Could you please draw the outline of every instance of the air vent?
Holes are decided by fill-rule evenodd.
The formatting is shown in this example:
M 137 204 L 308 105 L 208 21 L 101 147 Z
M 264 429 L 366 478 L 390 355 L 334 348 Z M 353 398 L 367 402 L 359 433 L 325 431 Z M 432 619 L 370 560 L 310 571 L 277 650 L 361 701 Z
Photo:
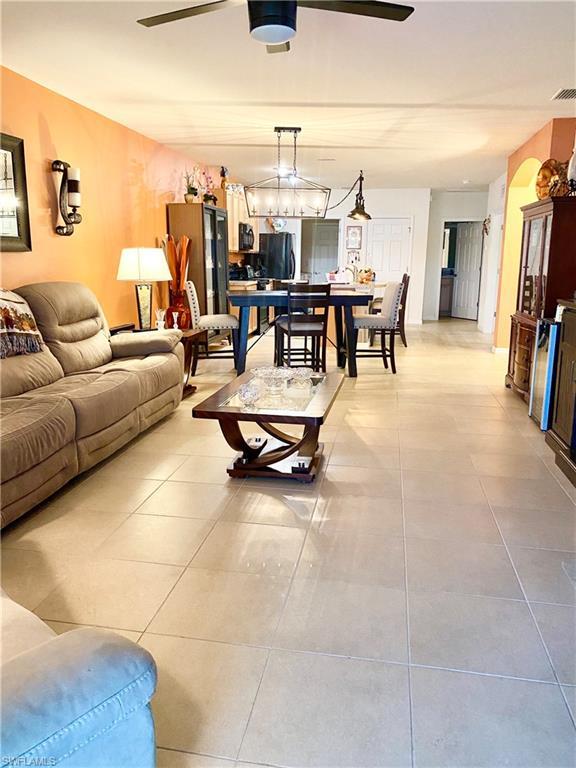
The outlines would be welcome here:
M 557 91 L 553 96 L 551 100 L 576 100 L 576 88 L 564 88 Z

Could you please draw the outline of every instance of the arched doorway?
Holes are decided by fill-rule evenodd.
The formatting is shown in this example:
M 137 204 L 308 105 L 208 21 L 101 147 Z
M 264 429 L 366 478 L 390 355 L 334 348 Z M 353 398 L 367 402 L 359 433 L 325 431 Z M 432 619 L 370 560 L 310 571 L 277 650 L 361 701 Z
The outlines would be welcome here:
M 509 342 L 510 326 L 510 317 L 515 311 L 522 232 L 522 224 L 523 220 L 521 207 L 537 200 L 535 189 L 535 182 L 542 161 L 533 157 L 524 160 L 515 173 L 509 185 L 506 205 L 502 256 L 501 263 L 495 338 L 494 346 L 498 348 L 507 347 Z

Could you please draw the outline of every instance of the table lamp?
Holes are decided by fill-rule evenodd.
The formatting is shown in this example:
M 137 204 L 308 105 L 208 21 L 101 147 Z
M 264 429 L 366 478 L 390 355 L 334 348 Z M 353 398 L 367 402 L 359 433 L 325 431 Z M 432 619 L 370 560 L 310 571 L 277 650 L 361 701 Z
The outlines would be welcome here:
M 117 280 L 127 280 L 136 282 L 136 294 L 140 329 L 150 329 L 152 321 L 152 281 L 170 281 L 172 277 L 163 250 L 159 248 L 142 248 L 126 248 L 122 250 L 117 276 Z

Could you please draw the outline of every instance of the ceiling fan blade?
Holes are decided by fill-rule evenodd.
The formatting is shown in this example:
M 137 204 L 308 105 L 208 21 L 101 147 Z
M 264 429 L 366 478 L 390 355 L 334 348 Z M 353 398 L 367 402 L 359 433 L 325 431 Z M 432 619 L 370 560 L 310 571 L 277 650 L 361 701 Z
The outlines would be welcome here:
M 239 0 L 214 0 L 213 2 L 186 8 L 149 17 L 138 20 L 138 23 L 147 27 L 151 27 L 192 17 L 218 10 L 222 10 L 233 6 L 239 4 Z
M 403 21 L 411 15 L 415 8 L 410 6 L 376 0 L 297 0 L 297 6 L 363 16 L 398 21 Z
M 274 45 L 267 45 L 266 47 L 267 53 L 272 54 L 281 53 L 290 51 L 290 42 Z

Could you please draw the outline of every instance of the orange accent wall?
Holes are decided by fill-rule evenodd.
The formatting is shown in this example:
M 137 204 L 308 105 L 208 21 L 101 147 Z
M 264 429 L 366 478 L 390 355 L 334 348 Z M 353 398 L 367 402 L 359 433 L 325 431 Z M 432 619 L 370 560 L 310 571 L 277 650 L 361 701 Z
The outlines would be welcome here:
M 506 216 L 505 214 L 503 245 L 494 343 L 495 347 L 507 347 L 509 343 L 510 327 L 510 317 L 515 311 L 519 269 L 522 228 L 521 206 L 537 200 L 534 184 L 539 165 L 549 158 L 553 158 L 563 162 L 569 159 L 573 151 L 576 128 L 576 118 L 558 118 L 552 120 L 508 157 Z
M 191 169 L 195 161 L 25 78 L 6 68 L 1 68 L 1 131 L 24 139 L 32 245 L 32 252 L 1 253 L 2 288 L 13 288 L 26 283 L 55 280 L 79 281 L 88 285 L 97 295 L 111 325 L 136 320 L 134 284 L 115 280 L 122 247 L 159 245 L 166 230 L 166 203 L 181 200 L 184 192 L 182 174 L 186 168 Z M 54 228 L 57 200 L 50 168 L 53 159 L 61 159 L 81 169 L 82 221 L 70 238 L 56 235 Z M 218 179 L 217 171 L 212 169 L 213 178 Z

